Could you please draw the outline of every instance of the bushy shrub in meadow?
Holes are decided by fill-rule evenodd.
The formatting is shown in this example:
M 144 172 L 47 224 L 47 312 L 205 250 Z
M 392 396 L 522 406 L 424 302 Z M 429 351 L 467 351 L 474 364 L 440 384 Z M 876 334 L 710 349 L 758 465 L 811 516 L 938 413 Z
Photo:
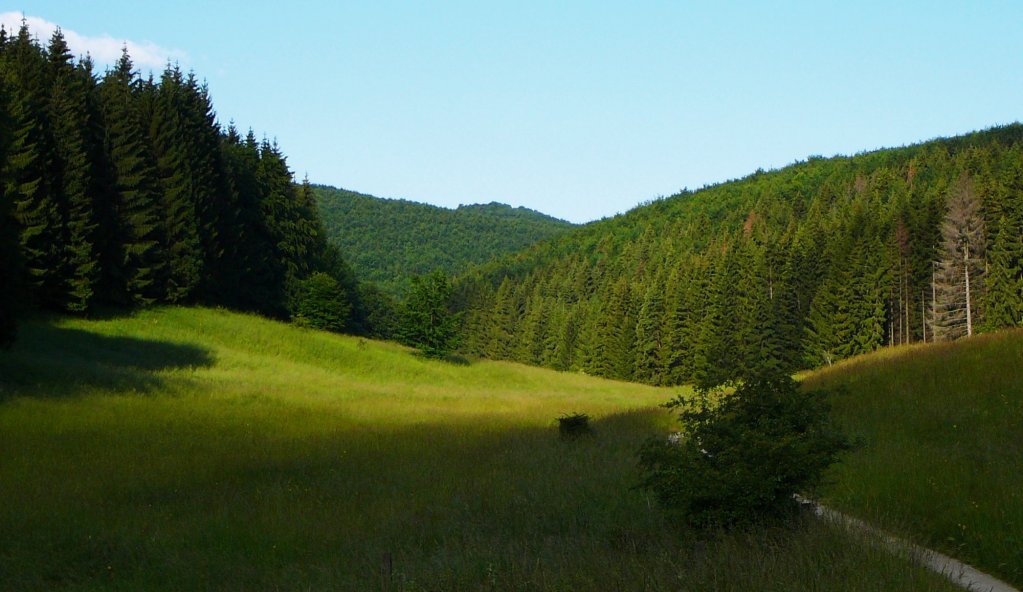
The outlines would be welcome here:
M 589 421 L 589 416 L 585 413 L 575 413 L 562 415 L 558 419 L 560 436 L 564 439 L 574 439 L 586 435 L 592 434 L 592 430 Z
M 664 405 L 677 411 L 682 424 L 682 437 L 673 442 L 663 440 L 649 441 L 639 453 L 644 475 L 642 485 L 652 491 L 663 506 L 689 524 L 699 527 L 739 527 L 791 517 L 797 507 L 792 494 L 811 489 L 821 481 L 822 474 L 851 443 L 833 425 L 829 418 L 829 406 L 822 392 L 802 392 L 795 381 L 782 374 L 767 374 L 745 380 L 732 394 L 713 397 L 705 390 L 691 397 L 681 396 Z

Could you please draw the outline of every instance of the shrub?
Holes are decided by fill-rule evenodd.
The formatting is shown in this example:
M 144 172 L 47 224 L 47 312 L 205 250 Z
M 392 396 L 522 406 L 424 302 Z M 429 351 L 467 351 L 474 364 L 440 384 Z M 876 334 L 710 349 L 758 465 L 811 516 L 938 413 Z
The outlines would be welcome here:
M 347 327 L 351 311 L 351 305 L 344 289 L 337 280 L 325 273 L 317 272 L 299 282 L 291 303 L 293 321 L 299 325 L 330 331 L 341 332 Z
M 568 439 L 572 439 L 592 433 L 588 415 L 580 413 L 564 414 L 558 418 L 559 426 L 559 432 L 562 438 Z
M 650 489 L 665 508 L 693 526 L 702 527 L 740 527 L 791 516 L 797 505 L 792 497 L 794 493 L 808 491 L 820 483 L 823 471 L 835 461 L 839 453 L 850 447 L 849 441 L 833 427 L 828 415 L 829 407 L 822 392 L 801 392 L 797 383 L 787 376 L 776 374 L 752 378 L 741 384 L 733 394 L 713 397 L 705 390 L 692 397 L 679 397 L 665 404 L 669 409 L 678 410 L 684 436 L 673 443 L 664 440 L 650 441 L 640 450 L 640 463 L 644 473 L 642 486 Z

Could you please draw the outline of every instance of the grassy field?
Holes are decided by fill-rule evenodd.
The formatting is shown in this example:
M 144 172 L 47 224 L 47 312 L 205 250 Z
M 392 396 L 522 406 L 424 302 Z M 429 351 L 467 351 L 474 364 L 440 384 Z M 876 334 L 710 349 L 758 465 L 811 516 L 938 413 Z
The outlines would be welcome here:
M 861 517 L 946 552 L 1023 587 L 1023 330 L 991 334 L 948 344 L 896 348 L 849 361 L 808 377 L 804 382 L 811 387 L 840 387 L 833 402 L 836 415 L 849 432 L 861 436 L 865 447 L 848 457 L 831 472 L 835 482 L 828 490 L 826 501 Z
M 669 524 L 647 494 L 636 490 L 635 450 L 647 436 L 669 429 L 669 415 L 655 407 L 675 392 L 503 363 L 454 364 L 424 360 L 398 346 L 303 330 L 249 316 L 199 309 L 161 308 L 124 318 L 90 321 L 61 319 L 24 324 L 15 348 L 0 355 L 0 587 L 5 590 L 845 590 L 952 590 L 951 585 L 856 536 L 810 519 L 793 529 L 699 537 Z M 558 439 L 555 417 L 578 410 L 594 417 L 595 436 L 571 442 Z

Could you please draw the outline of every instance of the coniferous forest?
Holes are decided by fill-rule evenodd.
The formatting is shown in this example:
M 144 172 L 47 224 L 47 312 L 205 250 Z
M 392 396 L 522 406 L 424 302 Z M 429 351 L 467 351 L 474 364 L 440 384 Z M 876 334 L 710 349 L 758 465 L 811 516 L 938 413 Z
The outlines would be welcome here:
M 226 307 L 281 318 L 295 315 L 296 299 L 311 291 L 303 283 L 328 284 L 326 293 L 344 299 L 342 324 L 349 330 L 359 330 L 361 309 L 353 276 L 335 248 L 328 245 L 309 184 L 296 185 L 283 153 L 275 143 L 218 123 L 206 85 L 172 64 L 158 77 L 141 78 L 125 48 L 119 63 L 99 74 L 89 58 L 74 59 L 59 29 L 44 46 L 24 24 L 16 34 L 0 33 L 0 167 L 3 177 L 0 219 L 0 332 L 7 341 L 13 337 L 14 318 L 28 307 L 82 314 L 110 307 L 124 308 L 155 303 L 193 303 Z
M 1017 124 L 959 137 L 846 157 L 814 158 L 788 167 L 654 201 L 623 215 L 571 229 L 526 215 L 533 247 L 472 268 L 454 281 L 451 311 L 462 323 L 458 342 L 464 353 L 653 384 L 718 384 L 736 379 L 765 364 L 782 371 L 819 366 L 885 346 L 948 339 L 1023 323 L 1023 127 Z M 222 306 L 327 328 L 384 337 L 401 335 L 393 296 L 371 284 L 360 284 L 320 219 L 324 200 L 308 182 L 297 184 L 277 143 L 219 125 L 205 84 L 172 64 L 158 77 L 141 78 L 126 50 L 114 67 L 98 74 L 89 58 L 74 60 L 59 29 L 44 46 L 24 25 L 16 34 L 0 33 L 0 274 L 0 338 L 13 338 L 15 317 L 30 308 L 85 314 L 104 308 L 174 303 Z M 347 241 L 378 235 L 356 212 L 341 212 Z M 453 250 L 436 246 L 452 236 L 414 232 L 419 255 Z M 469 254 L 445 265 L 448 272 L 475 260 Z
M 815 158 L 791 166 L 655 201 L 621 216 L 592 223 L 564 237 L 478 269 L 458 283 L 458 306 L 463 312 L 463 347 L 472 354 L 655 384 L 719 384 L 737 379 L 764 364 L 786 371 L 820 366 L 889 345 L 951 339 L 985 330 L 1021 325 L 1023 304 L 1023 126 L 1016 124 L 964 136 L 846 157 Z

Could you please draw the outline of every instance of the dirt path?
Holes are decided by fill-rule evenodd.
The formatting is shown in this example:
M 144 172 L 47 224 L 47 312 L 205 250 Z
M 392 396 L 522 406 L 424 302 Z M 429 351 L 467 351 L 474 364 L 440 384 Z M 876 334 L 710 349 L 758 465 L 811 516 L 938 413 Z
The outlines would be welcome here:
M 884 545 L 897 552 L 905 552 L 912 558 L 929 569 L 945 576 L 954 583 L 973 592 L 1022 592 L 1013 586 L 960 561 L 936 551 L 922 547 L 884 532 L 860 520 L 796 495 L 797 501 L 813 508 L 815 514 L 825 519 L 848 526 L 846 527 L 876 535 Z

